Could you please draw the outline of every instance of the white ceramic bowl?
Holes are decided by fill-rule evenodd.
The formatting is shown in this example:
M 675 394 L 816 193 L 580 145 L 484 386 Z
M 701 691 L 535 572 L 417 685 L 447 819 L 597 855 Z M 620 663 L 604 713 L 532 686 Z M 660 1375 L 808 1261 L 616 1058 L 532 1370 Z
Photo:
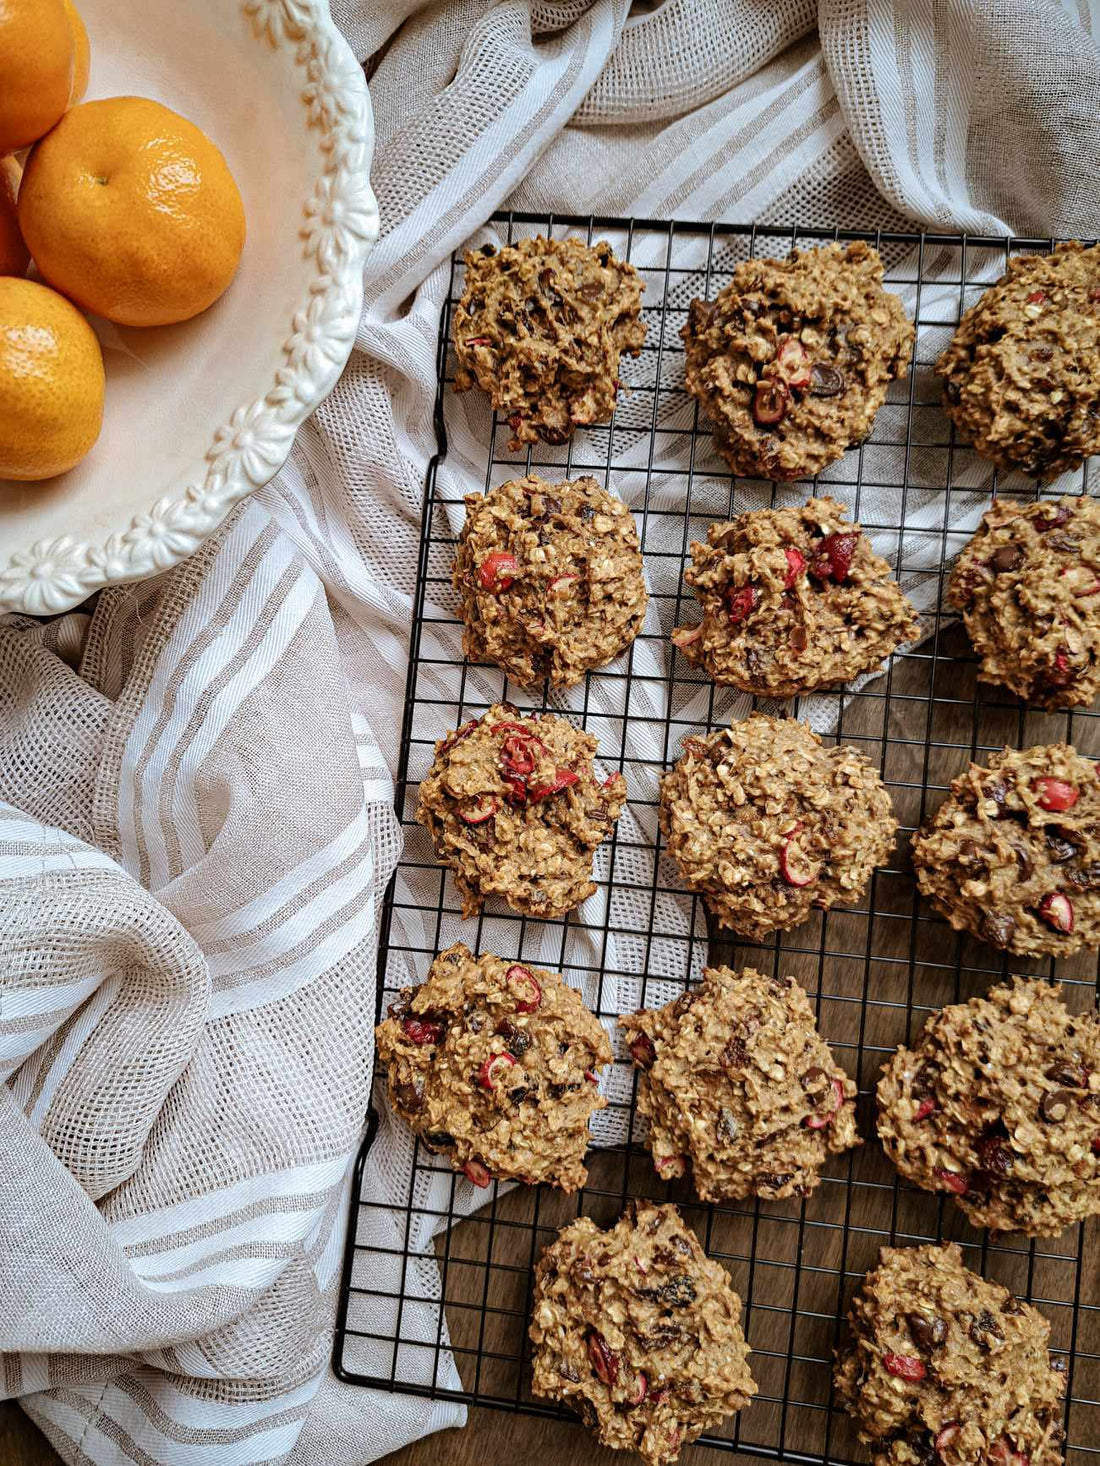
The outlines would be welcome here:
M 140 330 L 94 321 L 105 352 L 107 387 L 103 432 L 88 458 L 67 474 L 32 485 L 0 481 L 0 609 L 53 614 L 74 605 L 105 584 L 147 577 L 185 558 L 215 529 L 236 502 L 272 477 L 287 457 L 297 427 L 331 389 L 351 350 L 361 309 L 363 258 L 377 234 L 377 208 L 368 183 L 373 133 L 364 73 L 330 19 L 325 0 L 79 0 L 93 49 L 89 98 L 121 94 L 148 95 L 185 114 L 207 132 L 224 153 L 242 191 L 249 231 L 240 269 L 226 294 L 205 313 L 177 326 Z

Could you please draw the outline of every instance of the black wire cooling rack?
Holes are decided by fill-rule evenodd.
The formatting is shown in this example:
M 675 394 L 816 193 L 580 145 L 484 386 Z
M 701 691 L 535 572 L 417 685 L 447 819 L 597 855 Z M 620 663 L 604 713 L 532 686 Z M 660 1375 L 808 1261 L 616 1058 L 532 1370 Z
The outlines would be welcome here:
M 968 761 L 1003 746 L 1069 740 L 1083 753 L 1100 754 L 1095 712 L 1043 714 L 976 680 L 976 661 L 955 616 L 940 610 L 946 571 L 992 495 L 1035 498 L 1032 481 L 996 474 L 953 435 L 931 368 L 964 310 L 1016 254 L 1050 250 L 1052 241 L 505 214 L 493 219 L 484 238 L 508 242 L 534 232 L 608 239 L 645 279 L 646 347 L 622 365 L 623 386 L 612 424 L 579 431 L 567 446 L 509 454 L 507 425 L 490 417 L 479 394 L 454 397 L 450 319 L 462 292 L 462 258 L 452 258 L 438 352 L 437 451 L 427 474 L 396 805 L 406 850 L 385 898 L 379 968 L 379 1018 L 397 990 L 424 977 L 435 952 L 455 941 L 562 971 L 610 1023 L 629 1004 L 660 1002 L 699 975 L 704 961 L 743 964 L 795 976 L 812 996 L 822 1033 L 859 1084 L 862 1148 L 834 1160 L 807 1201 L 700 1205 L 687 1182 L 659 1183 L 635 1130 L 633 1075 L 619 1040 L 608 1109 L 596 1118 L 588 1187 L 571 1198 L 543 1186 L 477 1192 L 397 1127 L 387 1129 L 410 1179 L 399 1200 L 386 1199 L 367 1155 L 383 1139 L 375 1112 L 357 1163 L 333 1361 L 342 1380 L 399 1392 L 549 1416 L 568 1413 L 531 1395 L 527 1332 L 532 1263 L 562 1224 L 583 1213 L 608 1226 L 632 1195 L 674 1200 L 741 1294 L 758 1398 L 702 1446 L 809 1464 L 867 1460 L 831 1390 L 831 1362 L 852 1293 L 883 1245 L 958 1240 L 969 1265 L 1037 1304 L 1052 1324 L 1051 1348 L 1067 1361 L 1066 1462 L 1100 1457 L 1100 1289 L 1095 1226 L 1039 1242 L 975 1232 L 948 1200 L 901 1185 L 874 1139 L 872 1092 L 880 1064 L 940 1006 L 984 991 L 1011 971 L 1058 977 L 1071 1008 L 1094 1002 L 1098 962 L 1086 953 L 1056 964 L 999 961 L 993 950 L 955 933 L 919 901 L 908 862 L 908 838 Z M 704 914 L 662 854 L 655 816 L 658 773 L 676 759 L 683 735 L 745 713 L 749 700 L 714 688 L 670 646 L 668 633 L 693 615 L 681 576 L 690 541 L 739 510 L 828 492 L 848 503 L 923 609 L 923 639 L 867 683 L 790 706 L 864 751 L 880 768 L 902 826 L 894 856 L 856 907 L 835 909 L 759 946 L 707 938 Z M 833 239 L 874 243 L 919 329 L 912 369 L 891 391 L 869 438 L 812 483 L 777 486 L 732 478 L 684 389 L 680 329 L 691 297 L 713 298 L 739 260 Z M 645 629 L 629 652 L 570 694 L 527 696 L 492 668 L 465 665 L 448 573 L 464 488 L 498 483 L 533 469 L 551 480 L 590 472 L 626 499 L 637 516 L 652 599 Z M 437 738 L 499 699 L 563 713 L 598 734 L 603 763 L 626 774 L 631 812 L 597 856 L 598 895 L 562 922 L 535 922 L 494 903 L 470 921 L 414 818 L 417 789 Z M 1089 492 L 1088 468 L 1042 493 Z

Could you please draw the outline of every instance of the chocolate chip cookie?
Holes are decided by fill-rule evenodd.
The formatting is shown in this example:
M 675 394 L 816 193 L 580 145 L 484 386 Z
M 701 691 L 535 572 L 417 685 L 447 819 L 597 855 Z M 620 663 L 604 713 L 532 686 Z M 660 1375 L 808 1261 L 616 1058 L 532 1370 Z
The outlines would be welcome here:
M 636 524 L 627 506 L 589 477 L 550 486 L 534 475 L 499 485 L 487 493 L 466 495 L 467 518 L 457 546 L 452 576 L 465 625 L 464 652 L 472 660 L 494 662 L 524 688 L 545 677 L 553 687 L 568 688 L 583 680 L 586 670 L 603 666 L 624 650 L 640 631 L 648 605 Z
M 987 996 L 945 1007 L 930 1018 L 915 1049 L 901 1047 L 884 1068 L 878 1084 L 879 1132 L 884 1148 L 902 1175 L 924 1189 L 949 1191 L 974 1226 L 1048 1237 L 1100 1211 L 1100 1015 L 1070 1016 L 1056 988 L 1044 982 L 1016 979 L 1011 985 L 992 989 Z
M 476 384 L 490 395 L 493 409 L 507 418 L 513 434 L 510 449 L 540 440 L 557 445 L 568 440 L 577 426 L 605 422 L 612 416 L 619 384 L 619 364 L 622 353 L 638 356 L 646 333 L 641 314 L 642 282 L 633 266 L 616 258 L 605 240 L 588 247 L 576 236 L 557 241 L 535 236 L 497 250 L 491 243 L 465 255 L 465 289 L 454 318 L 453 335 L 458 362 L 454 390 L 462 393 Z
M 636 1452 L 650 1466 L 676 1461 L 682 1447 L 745 1406 L 757 1390 L 747 1364 L 748 1349 L 740 1323 L 741 1303 L 721 1265 L 707 1258 L 694 1233 L 685 1226 L 674 1206 L 630 1201 L 617 1224 L 604 1232 L 587 1216 L 567 1225 L 537 1262 L 531 1325 L 534 1394 L 564 1403 L 576 1411 L 605 1447 Z
M 596 890 L 591 878 L 593 852 L 610 833 L 626 801 L 625 779 L 617 772 L 600 784 L 592 766 L 598 740 L 553 714 L 522 716 L 509 704 L 494 704 L 480 720 L 471 720 L 435 744 L 435 760 L 420 787 L 417 818 L 431 834 L 437 859 L 451 870 L 463 899 L 463 916 L 475 915 L 488 895 L 501 895 L 516 912 L 542 918 L 560 917 Z
M 859 525 L 843 519 L 848 507 L 824 496 L 796 508 L 748 511 L 729 522 L 710 525 L 706 543 L 691 543 L 693 565 L 684 574 L 703 607 L 703 622 L 678 628 L 671 639 L 691 663 L 702 666 L 715 681 L 762 695 L 785 697 L 846 682 L 877 666 L 902 643 L 915 637 L 920 627 L 916 612 L 891 576 L 889 564 L 874 552 Z
M 1065 1360 L 1048 1355 L 1050 1326 L 1040 1312 L 996 1283 L 986 1281 L 964 1266 L 959 1246 L 883 1247 L 878 1266 L 866 1275 L 849 1312 L 850 1333 L 838 1352 L 835 1380 L 839 1398 L 858 1424 L 860 1437 L 872 1449 L 875 1466 L 1060 1466 Z
M 430 1150 L 443 1154 L 477 1186 L 487 1186 L 491 1178 L 543 1182 L 574 1192 L 588 1179 L 584 1164 L 590 1115 L 607 1105 L 597 1089 L 599 1067 L 613 1060 L 605 1029 L 585 1006 L 580 994 L 565 984 L 559 975 L 488 954 L 475 958 L 466 946 L 458 943 L 436 957 L 424 983 L 404 990 L 376 1030 L 377 1057 L 387 1071 L 390 1103 Z
M 752 940 L 801 924 L 813 909 L 857 901 L 865 889 L 875 866 L 884 860 L 892 847 L 897 826 L 888 794 L 877 773 L 858 751 L 846 745 L 825 748 L 817 734 L 801 722 L 756 713 L 723 731 L 685 738 L 681 759 L 662 780 L 658 815 L 669 853 L 686 887 L 699 893 L 719 923 Z
M 658 1010 L 643 1010 L 618 1020 L 628 1034 L 631 1057 L 638 1068 L 638 1112 L 649 1120 L 648 1144 L 657 1174 L 667 1180 L 683 1175 L 690 1161 L 696 1193 L 705 1201 L 738 1200 L 754 1195 L 771 1199 L 809 1195 L 819 1183 L 819 1171 L 828 1156 L 859 1145 L 855 1119 L 856 1084 L 837 1065 L 817 1030 L 814 1012 L 803 989 L 790 978 L 769 978 L 750 968 L 738 973 L 722 966 L 704 970 L 702 983 Z
M 1017 469 L 1043 478 L 1076 469 L 1086 457 L 1100 451 L 1100 248 L 1067 242 L 1048 255 L 1017 256 L 1009 264 L 1008 272 L 966 312 L 935 370 L 944 380 L 945 409 L 967 441 L 1002 469 Z
M 981 658 L 981 680 L 1006 686 L 1030 703 L 1049 709 L 1088 705 L 1100 692 L 1100 505 L 1087 495 L 1025 504 L 998 499 L 984 515 L 982 525 L 958 557 L 949 583 L 948 598 L 962 613 L 971 641 Z
M 714 301 L 693 300 L 682 334 L 686 349 L 686 386 L 714 427 L 716 446 L 736 474 L 784 480 L 814 475 L 868 435 L 891 382 L 905 374 L 916 333 L 899 298 L 883 289 L 883 264 L 875 249 L 862 242 L 792 252 L 786 260 L 765 259 L 742 262 Z
M 1007 748 L 990 758 L 988 769 L 973 763 L 952 783 L 950 795 L 912 840 L 913 864 L 920 890 L 957 930 L 966 930 L 996 947 L 1021 956 L 1060 955 L 1100 947 L 1100 791 L 1095 766 L 1066 743 L 1017 751 Z

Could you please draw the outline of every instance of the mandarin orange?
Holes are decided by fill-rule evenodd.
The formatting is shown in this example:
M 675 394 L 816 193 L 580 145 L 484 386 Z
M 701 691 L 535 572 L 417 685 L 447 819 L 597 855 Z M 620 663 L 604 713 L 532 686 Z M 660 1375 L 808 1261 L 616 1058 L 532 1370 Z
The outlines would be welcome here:
M 42 277 L 83 308 L 123 325 L 150 326 L 182 321 L 203 311 L 225 291 L 236 270 L 245 241 L 245 217 L 240 193 L 223 155 L 195 124 L 153 100 L 135 97 L 116 97 L 75 106 L 30 152 L 19 196 L 19 219 L 23 235 Z
M 19 185 L 20 169 L 14 158 L 0 158 L 0 276 L 24 276 L 29 262 L 29 256 L 18 224 L 16 199 Z
M 74 35 L 63 0 L 0 0 L 0 156 L 28 146 L 48 131 L 63 115 L 71 97 L 75 60 Z
M 74 39 L 74 70 L 69 105 L 74 105 L 82 100 L 87 88 L 90 75 L 90 43 L 87 30 L 80 14 L 71 0 L 63 0 Z
M 0 479 L 36 480 L 62 473 L 80 461 L 96 441 L 101 428 L 106 378 L 98 340 L 87 321 L 69 301 L 44 285 L 29 280 L 4 277 L 0 279 Z

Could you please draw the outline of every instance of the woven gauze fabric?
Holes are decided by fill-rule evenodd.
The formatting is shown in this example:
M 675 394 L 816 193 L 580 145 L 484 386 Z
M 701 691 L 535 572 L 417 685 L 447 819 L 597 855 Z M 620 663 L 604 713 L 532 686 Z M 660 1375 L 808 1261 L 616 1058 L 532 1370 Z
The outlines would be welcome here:
M 43 627 L 17 616 L 0 623 L 0 1378 L 69 1462 L 221 1466 L 228 1460 L 322 1466 L 364 1463 L 463 1416 L 456 1406 L 346 1387 L 327 1369 L 350 1175 L 370 1094 L 378 928 L 382 894 L 401 847 L 392 806 L 425 468 L 436 447 L 433 421 L 438 329 L 450 257 L 499 207 L 868 228 L 906 227 L 1092 236 L 1099 211 L 1100 0 L 775 0 L 669 0 L 632 9 L 628 0 L 334 0 L 334 16 L 367 69 L 378 126 L 373 180 L 383 217 L 353 355 L 333 394 L 300 433 L 289 465 L 185 565 Z M 365 1207 L 358 1228 L 380 1262 L 358 1281 L 381 1296 L 405 1283 L 404 1337 L 435 1341 L 440 1283 L 425 1226 L 406 1265 L 401 1214 Z M 481 486 L 488 417 L 479 393 L 448 403 L 447 497 Z M 385 1116 L 363 1180 L 367 1200 L 406 1201 L 411 1187 L 409 1133 Z M 393 1307 L 367 1290 L 356 1303 L 362 1332 L 393 1335 Z M 973 523 L 987 490 L 978 473 L 968 493 L 952 494 L 954 529 Z M 649 953 L 655 977 L 683 978 L 658 942 Z M 933 510 L 918 484 L 905 499 L 914 525 Z M 929 591 L 916 560 L 909 589 L 925 605 Z M 670 901 L 661 930 L 675 931 L 683 911 Z M 436 1382 L 459 1383 L 446 1351 Z M 605 1117 L 597 1141 L 617 1138 Z

